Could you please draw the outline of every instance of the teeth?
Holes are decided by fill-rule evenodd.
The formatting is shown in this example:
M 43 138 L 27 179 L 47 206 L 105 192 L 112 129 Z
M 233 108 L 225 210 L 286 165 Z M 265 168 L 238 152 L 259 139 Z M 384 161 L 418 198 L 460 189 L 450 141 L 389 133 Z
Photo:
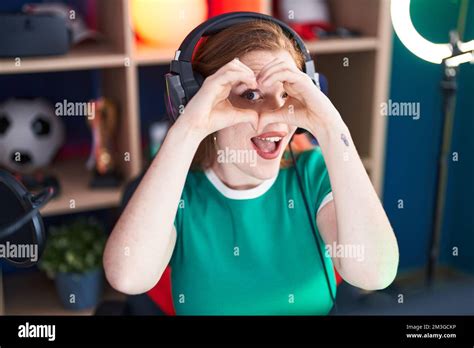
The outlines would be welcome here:
M 266 137 L 264 138 L 260 137 L 256 137 L 259 139 L 264 141 L 273 142 L 277 142 L 281 140 L 283 138 L 281 137 Z

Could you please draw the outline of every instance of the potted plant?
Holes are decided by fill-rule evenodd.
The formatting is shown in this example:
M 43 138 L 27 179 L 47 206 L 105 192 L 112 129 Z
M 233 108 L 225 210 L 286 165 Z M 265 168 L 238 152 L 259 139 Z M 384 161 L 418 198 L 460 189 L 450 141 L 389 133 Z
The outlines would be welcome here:
M 106 239 L 102 226 L 93 219 L 80 219 L 68 224 L 50 228 L 46 246 L 39 266 L 50 278 L 54 279 L 57 290 L 64 308 L 77 310 L 95 307 L 100 299 L 103 287 L 103 278 L 102 257 Z

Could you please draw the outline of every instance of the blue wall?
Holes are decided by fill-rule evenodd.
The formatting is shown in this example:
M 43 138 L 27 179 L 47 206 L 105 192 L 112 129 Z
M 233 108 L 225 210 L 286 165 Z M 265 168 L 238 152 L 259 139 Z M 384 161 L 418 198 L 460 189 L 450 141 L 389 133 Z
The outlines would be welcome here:
M 398 238 L 401 256 L 400 267 L 401 271 L 423 267 L 427 262 L 427 251 L 433 216 L 433 203 L 435 198 L 437 159 L 440 144 L 441 128 L 441 95 L 439 85 L 442 74 L 441 66 L 425 62 L 410 53 L 395 35 L 393 42 L 393 48 L 391 86 L 390 98 L 394 101 L 405 102 L 421 102 L 421 116 L 419 120 L 408 118 L 389 118 L 387 145 L 384 197 L 384 204 Z M 472 158 L 474 147 L 472 135 L 474 110 L 474 65 L 467 64 L 461 68 L 452 145 L 452 152 L 459 152 L 459 162 L 449 162 L 449 175 L 443 233 L 441 262 L 474 273 L 474 227 L 472 198 L 474 194 L 473 184 L 474 172 Z M 418 31 L 429 40 L 436 42 L 447 42 L 449 30 L 457 27 L 459 1 L 433 0 L 418 0 L 412 3 L 411 12 L 414 24 Z M 474 39 L 474 4 L 471 0 L 464 39 L 469 40 Z M 459 247 L 459 257 L 452 256 L 452 247 Z M 404 200 L 404 209 L 398 209 L 397 203 L 400 198 Z

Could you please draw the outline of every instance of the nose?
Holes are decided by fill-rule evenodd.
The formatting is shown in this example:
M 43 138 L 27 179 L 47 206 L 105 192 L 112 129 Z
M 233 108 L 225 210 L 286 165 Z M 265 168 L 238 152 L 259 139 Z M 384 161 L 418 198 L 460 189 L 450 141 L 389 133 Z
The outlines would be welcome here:
M 285 98 L 284 98 L 279 95 L 272 95 L 271 97 L 267 97 L 264 102 L 260 105 L 259 113 L 269 112 L 277 110 L 284 106 L 285 102 Z

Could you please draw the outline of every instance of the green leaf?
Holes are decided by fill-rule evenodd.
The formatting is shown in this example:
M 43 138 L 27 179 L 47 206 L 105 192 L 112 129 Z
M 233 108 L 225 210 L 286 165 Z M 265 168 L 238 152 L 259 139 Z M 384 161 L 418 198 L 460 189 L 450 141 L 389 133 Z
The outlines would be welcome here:
M 65 224 L 60 226 L 54 226 L 50 228 L 45 250 L 39 264 L 40 269 L 44 270 L 48 276 L 52 277 L 58 272 L 84 273 L 102 266 L 102 256 L 106 240 L 103 228 L 95 219 L 78 219 L 69 224 Z

